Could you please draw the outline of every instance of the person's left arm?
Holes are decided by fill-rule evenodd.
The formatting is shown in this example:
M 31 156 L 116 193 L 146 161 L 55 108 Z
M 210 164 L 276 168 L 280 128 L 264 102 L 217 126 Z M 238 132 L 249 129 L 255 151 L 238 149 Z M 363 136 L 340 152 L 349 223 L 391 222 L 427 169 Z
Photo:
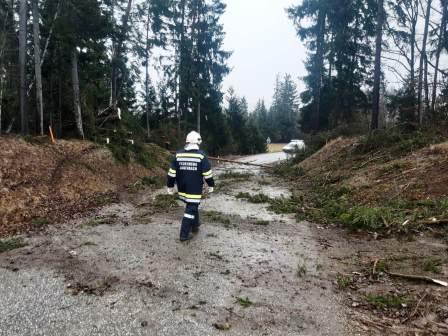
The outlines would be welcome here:
M 211 167 L 210 163 L 207 156 L 205 155 L 204 154 L 204 158 L 201 163 L 202 167 L 202 174 L 206 182 L 210 189 L 209 188 L 209 192 L 213 192 L 213 189 L 215 185 L 215 182 L 213 176 L 213 171 Z

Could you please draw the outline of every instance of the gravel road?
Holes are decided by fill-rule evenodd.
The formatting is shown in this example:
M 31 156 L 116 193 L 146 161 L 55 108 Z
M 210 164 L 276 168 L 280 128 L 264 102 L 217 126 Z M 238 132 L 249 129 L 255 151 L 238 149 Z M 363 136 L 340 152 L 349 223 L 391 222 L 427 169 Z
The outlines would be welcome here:
M 141 191 L 130 200 L 107 206 L 88 218 L 77 219 L 43 233 L 26 238 L 28 247 L 0 254 L 0 336 L 46 335 L 50 336 L 71 335 L 164 335 L 169 336 L 198 335 L 351 335 L 344 311 L 333 291 L 335 275 L 330 262 L 323 253 L 311 224 L 304 222 L 296 222 L 293 217 L 274 214 L 267 209 L 269 205 L 249 203 L 235 197 L 240 192 L 261 193 L 275 197 L 289 194 L 288 186 L 257 169 L 228 166 L 219 166 L 218 172 L 239 168 L 250 172 L 252 176 L 242 179 L 218 179 L 218 191 L 206 199 L 201 206 L 204 214 L 200 233 L 186 245 L 178 242 L 179 221 L 183 210 L 181 206 L 165 211 L 149 211 L 146 205 L 155 195 Z M 278 155 L 244 158 L 259 163 L 267 163 L 278 160 Z

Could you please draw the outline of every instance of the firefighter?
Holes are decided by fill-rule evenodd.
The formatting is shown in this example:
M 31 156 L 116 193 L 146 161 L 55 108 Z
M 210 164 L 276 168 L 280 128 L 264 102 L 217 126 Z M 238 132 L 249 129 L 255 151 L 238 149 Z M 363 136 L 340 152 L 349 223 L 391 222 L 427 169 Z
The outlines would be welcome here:
M 167 190 L 168 194 L 174 194 L 174 185 L 177 184 L 178 196 L 186 205 L 185 212 L 182 221 L 180 233 L 180 241 L 186 241 L 192 238 L 192 233 L 198 233 L 200 224 L 198 209 L 202 198 L 202 194 L 204 179 L 208 186 L 208 193 L 214 192 L 214 184 L 213 173 L 209 162 L 207 156 L 204 151 L 200 150 L 199 146 L 202 142 L 200 134 L 192 130 L 187 136 L 184 149 L 177 151 L 168 172 L 167 183 Z

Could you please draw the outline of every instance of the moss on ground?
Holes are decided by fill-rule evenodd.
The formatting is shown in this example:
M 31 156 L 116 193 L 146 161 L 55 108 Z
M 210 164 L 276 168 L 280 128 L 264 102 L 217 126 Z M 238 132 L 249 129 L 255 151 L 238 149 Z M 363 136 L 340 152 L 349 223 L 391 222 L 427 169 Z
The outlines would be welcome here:
M 33 226 L 33 227 L 37 228 L 41 228 L 49 224 L 50 222 L 47 218 L 41 217 L 36 217 L 38 218 L 33 218 L 31 222 Z
M 175 208 L 179 207 L 179 203 L 177 201 L 177 197 L 174 195 L 160 194 L 156 196 L 154 200 L 151 204 L 152 207 L 158 211 L 166 211 Z
M 21 238 L 13 238 L 9 239 L 6 239 L 0 240 L 0 253 L 7 252 L 16 249 L 21 248 L 27 246 L 27 243 Z
M 243 307 L 243 308 L 247 308 L 253 305 L 253 303 L 248 297 L 244 298 L 238 297 L 237 299 L 237 303 Z
M 236 198 L 240 199 L 244 199 L 251 203 L 259 204 L 262 203 L 269 203 L 271 199 L 270 197 L 264 194 L 251 194 L 243 192 L 241 192 L 236 195 Z
M 413 304 L 413 300 L 405 296 L 393 295 L 386 294 L 384 295 L 366 295 L 366 301 L 370 304 L 377 308 L 384 309 L 398 309 L 406 307 Z
M 234 171 L 230 170 L 226 170 L 224 173 L 219 175 L 219 180 L 225 180 L 229 179 L 240 180 L 246 180 L 252 177 L 253 175 L 250 173 Z
M 339 289 L 344 290 L 348 288 L 353 282 L 353 281 L 352 277 L 345 275 L 338 275 L 337 278 L 337 282 Z

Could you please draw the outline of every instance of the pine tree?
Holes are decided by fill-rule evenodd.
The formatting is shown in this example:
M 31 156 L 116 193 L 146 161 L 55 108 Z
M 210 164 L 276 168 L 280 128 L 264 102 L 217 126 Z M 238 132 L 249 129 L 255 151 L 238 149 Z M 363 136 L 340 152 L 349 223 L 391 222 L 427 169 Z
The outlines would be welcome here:
M 302 126 L 305 131 L 317 130 L 352 121 L 354 112 L 359 109 L 365 109 L 367 105 L 367 97 L 362 88 L 369 80 L 369 72 L 372 62 L 372 47 L 371 39 L 375 34 L 376 2 L 371 0 L 360 1 L 338 0 L 306 0 L 299 6 L 291 7 L 288 11 L 290 18 L 294 20 L 299 38 L 305 42 L 310 51 L 306 66 L 308 74 L 304 79 L 307 89 L 301 95 L 304 106 L 302 110 Z M 329 77 L 324 79 L 324 73 Z
M 170 85 L 170 90 L 176 96 L 176 106 L 178 118 L 178 129 L 180 129 L 180 122 L 182 117 L 184 133 L 189 129 L 195 128 L 198 123 L 198 115 L 200 115 L 200 123 L 210 130 L 209 123 L 211 119 L 218 118 L 221 111 L 220 105 L 224 96 L 221 90 L 221 84 L 225 75 L 230 71 L 226 63 L 230 53 L 223 50 L 224 31 L 220 19 L 225 10 L 225 6 L 221 0 L 208 1 L 200 0 L 182 0 L 174 4 L 171 31 L 171 41 L 175 52 L 170 65 L 164 68 L 167 75 L 167 81 Z
M 375 35 L 375 31 L 376 13 L 377 5 L 376 1 L 360 1 L 338 0 L 332 2 L 332 5 L 329 26 L 334 35 L 335 63 L 336 77 L 334 81 L 335 96 L 339 98 L 334 101 L 335 105 L 333 112 L 333 126 L 353 121 L 353 114 L 356 109 L 364 109 L 367 105 L 367 98 L 361 87 L 369 81 L 369 75 L 372 63 L 372 57 L 373 53 L 371 40 Z
M 268 111 L 265 104 L 264 100 L 259 100 L 256 105 L 255 109 L 252 113 L 253 118 L 256 125 L 264 139 L 268 139 L 266 138 L 269 137 L 271 132 L 271 128 L 268 119 Z
M 136 36 L 136 44 L 134 48 L 137 55 L 141 60 L 141 64 L 145 68 L 144 91 L 142 95 L 144 102 L 143 110 L 145 115 L 146 136 L 149 139 L 151 135 L 150 130 L 150 125 L 153 112 L 156 108 L 156 93 L 150 77 L 150 71 L 152 51 L 153 47 L 164 48 L 167 46 L 168 21 L 170 20 L 171 14 L 169 10 L 170 2 L 165 0 L 157 0 L 155 1 L 146 1 L 137 5 L 138 16 L 142 18 L 143 22 L 143 27 L 137 26 L 135 34 Z
M 269 121 L 273 126 L 273 130 L 271 134 L 272 141 L 284 142 L 288 142 L 298 134 L 298 99 L 297 88 L 290 75 L 286 74 L 282 79 L 278 78 L 276 85 L 272 104 L 269 113 Z
M 305 77 L 305 83 L 307 84 L 309 95 L 304 97 L 308 98 L 306 102 L 310 105 L 311 114 L 310 121 L 312 130 L 320 130 L 321 110 L 321 93 L 324 68 L 325 38 L 327 27 L 328 1 L 324 0 L 305 0 L 301 5 L 290 7 L 288 10 L 289 17 L 293 20 L 296 26 L 298 34 L 301 40 L 306 42 L 310 52 L 307 68 L 309 75 Z M 310 19 L 311 17 L 313 21 L 309 26 L 304 26 L 303 22 Z

